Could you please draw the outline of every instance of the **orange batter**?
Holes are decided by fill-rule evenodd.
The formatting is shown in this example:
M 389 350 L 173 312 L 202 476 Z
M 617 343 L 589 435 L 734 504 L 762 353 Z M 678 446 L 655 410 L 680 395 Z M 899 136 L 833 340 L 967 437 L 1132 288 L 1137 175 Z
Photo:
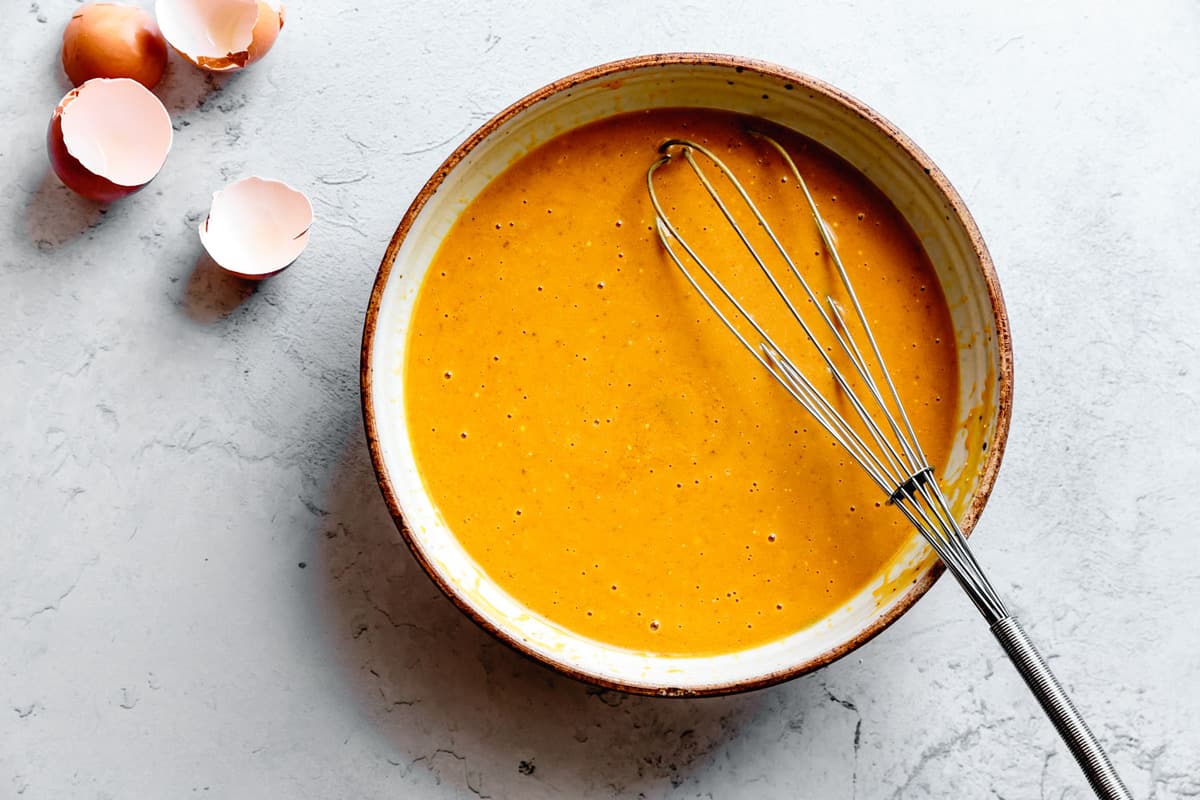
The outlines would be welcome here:
M 735 651 L 776 639 L 819 621 L 860 591 L 892 561 L 909 536 L 899 513 L 718 322 L 669 261 L 655 235 L 644 175 L 663 139 L 685 135 L 710 147 L 747 180 L 815 286 L 841 297 L 811 218 L 778 163 L 743 133 L 750 120 L 724 112 L 676 109 L 616 116 L 566 133 L 532 151 L 493 181 L 463 213 L 438 252 L 418 296 L 405 370 L 409 425 L 419 471 L 443 518 L 483 570 L 530 609 L 580 634 L 618 646 L 667 654 L 709 654 Z M 887 199 L 854 169 L 808 139 L 771 129 L 793 154 L 829 222 L 927 454 L 941 470 L 952 439 L 958 376 L 954 336 L 945 300 L 917 238 Z M 715 215 L 699 185 L 674 169 L 660 191 L 680 228 L 704 236 L 709 252 L 743 252 L 714 229 Z M 777 305 L 766 286 L 740 274 L 732 277 L 752 307 Z M 807 345 L 793 337 L 792 356 L 809 372 L 820 375 Z M 795 326 L 767 320 L 768 327 L 792 338 Z

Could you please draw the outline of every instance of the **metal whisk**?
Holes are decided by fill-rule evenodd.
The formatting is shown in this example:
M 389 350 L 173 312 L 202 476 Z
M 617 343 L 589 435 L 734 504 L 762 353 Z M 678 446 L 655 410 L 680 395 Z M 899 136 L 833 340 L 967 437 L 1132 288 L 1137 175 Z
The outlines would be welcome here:
M 647 187 L 657 218 L 658 237 L 671 259 L 717 317 L 791 396 L 800 403 L 866 473 L 927 541 L 987 621 L 991 629 L 1075 757 L 1099 798 L 1127 800 L 1131 797 L 1098 742 L 1027 635 L 1007 609 L 974 556 L 925 457 L 838 252 L 834 238 L 796 164 L 782 145 L 761 133 L 750 134 L 776 151 L 801 189 L 825 249 L 842 284 L 865 343 L 865 349 L 852 332 L 841 306 L 831 297 L 819 298 L 741 183 L 715 154 L 695 142 L 673 138 L 660 147 L 661 156 L 647 171 Z M 671 222 L 655 190 L 655 176 L 661 168 L 679 158 L 690 167 L 744 247 L 823 361 L 839 392 L 839 404 L 824 395 L 797 366 Z M 697 153 L 714 166 L 741 202 L 742 216 L 762 230 L 755 244 L 697 159 Z M 801 305 L 820 318 L 810 325 L 785 286 L 802 290 Z M 840 368 L 818 334 L 821 330 L 826 343 L 832 339 L 850 369 Z M 714 299 L 713 288 L 744 325 L 741 330 Z M 768 259 L 787 268 L 768 266 Z

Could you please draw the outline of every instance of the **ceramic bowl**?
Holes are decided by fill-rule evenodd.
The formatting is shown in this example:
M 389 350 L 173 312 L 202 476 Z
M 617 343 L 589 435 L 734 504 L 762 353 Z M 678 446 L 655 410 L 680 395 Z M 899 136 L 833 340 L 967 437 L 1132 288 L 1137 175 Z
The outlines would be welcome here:
M 822 622 L 777 641 L 740 652 L 707 657 L 664 656 L 620 649 L 581 637 L 530 611 L 508 594 L 471 559 L 441 519 L 420 478 L 409 441 L 403 387 L 408 324 L 423 277 L 440 244 L 461 211 L 486 184 L 520 156 L 558 133 L 609 115 L 653 107 L 709 107 L 755 115 L 793 129 L 825 145 L 856 167 L 892 200 L 922 241 L 945 292 L 956 331 L 960 372 L 958 435 L 943 483 L 965 531 L 970 531 L 984 506 L 1000 464 L 1010 417 L 1012 360 L 1007 318 L 992 263 L 976 227 L 958 195 L 928 156 L 882 116 L 832 86 L 777 66 L 732 56 L 671 54 L 630 59 L 582 71 L 542 88 L 502 111 L 456 149 L 424 186 L 401 221 L 384 256 L 369 303 L 362 346 L 362 400 L 369 447 L 384 498 L 413 553 L 438 586 L 477 623 L 518 650 L 573 677 L 632 692 L 677 696 L 718 694 L 763 687 L 828 664 L 869 640 L 911 607 L 941 573 L 940 565 L 915 533 L 893 571 Z M 912 568 L 917 577 L 900 593 L 874 591 Z

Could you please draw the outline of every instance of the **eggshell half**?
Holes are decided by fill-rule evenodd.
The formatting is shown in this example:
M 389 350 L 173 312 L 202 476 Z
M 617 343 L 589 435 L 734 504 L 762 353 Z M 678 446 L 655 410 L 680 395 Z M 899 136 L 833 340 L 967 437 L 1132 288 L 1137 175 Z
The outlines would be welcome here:
M 157 0 L 155 8 L 158 24 L 169 44 L 186 59 L 200 68 L 217 72 L 241 69 L 262 58 L 273 45 L 284 22 L 284 8 L 277 0 Z
M 168 112 L 158 98 L 136 80 L 96 78 L 87 81 L 63 97 L 53 114 L 47 135 L 48 152 L 52 168 L 64 184 L 81 195 L 100 202 L 110 202 L 137 191 L 158 174 L 172 145 L 173 133 Z
M 121 3 L 95 2 L 78 8 L 63 31 L 62 60 L 64 70 L 75 87 L 95 77 L 115 78 L 124 77 L 133 79 L 152 90 L 161 80 L 167 64 L 167 45 L 153 17 L 142 9 Z
M 253 176 L 236 181 L 214 194 L 210 212 L 199 228 L 200 241 L 216 263 L 233 274 L 252 280 L 260 280 L 280 272 L 296 260 L 307 245 L 314 212 L 311 203 L 303 193 L 280 181 Z

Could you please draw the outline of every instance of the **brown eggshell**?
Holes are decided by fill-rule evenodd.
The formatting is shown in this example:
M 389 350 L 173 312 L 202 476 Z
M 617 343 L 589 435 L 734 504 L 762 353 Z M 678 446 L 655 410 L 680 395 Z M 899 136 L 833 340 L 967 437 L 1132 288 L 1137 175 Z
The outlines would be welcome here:
M 278 3 L 278 11 L 264 0 L 258 0 L 258 17 L 253 31 L 251 44 L 248 50 L 249 56 L 247 64 L 253 63 L 264 57 L 274 44 L 284 24 L 285 18 L 284 6 Z
M 300 256 L 309 241 L 309 231 L 313 222 L 313 209 L 310 201 L 303 193 L 281 181 L 252 176 L 234 182 L 214 194 L 209 214 L 199 228 L 200 241 L 215 262 L 230 273 L 249 280 L 261 280 L 284 270 Z
M 98 202 L 108 203 L 121 198 L 135 191 L 141 187 L 129 187 L 116 184 L 87 170 L 66 148 L 62 127 L 62 112 L 77 95 L 77 89 L 68 93 L 56 108 L 47 133 L 47 144 L 49 158 L 52 168 L 63 184 L 78 194 Z
M 284 23 L 284 8 L 278 0 L 156 0 L 156 14 L 158 23 L 168 43 L 186 60 L 207 71 L 222 72 L 240 70 L 262 58 L 273 45 Z
M 160 82 L 167 64 L 167 49 L 166 42 L 152 16 L 142 9 L 120 3 L 98 2 L 84 6 L 74 13 L 63 34 L 62 57 L 63 68 L 74 86 L 78 86 L 91 78 L 131 78 L 151 90 Z
M 55 173 L 66 186 L 80 195 L 99 202 L 108 203 L 138 191 L 156 175 L 165 159 L 173 138 L 169 116 L 159 100 L 133 79 L 92 79 L 67 93 L 54 110 L 47 132 L 47 147 L 49 160 Z M 87 101 L 91 108 L 79 113 L 82 119 L 64 126 L 69 109 L 85 95 L 98 98 L 97 102 Z M 110 141 L 122 138 L 121 131 L 114 135 L 113 127 L 123 127 L 126 140 L 129 128 L 135 128 L 143 137 L 133 144 Z

